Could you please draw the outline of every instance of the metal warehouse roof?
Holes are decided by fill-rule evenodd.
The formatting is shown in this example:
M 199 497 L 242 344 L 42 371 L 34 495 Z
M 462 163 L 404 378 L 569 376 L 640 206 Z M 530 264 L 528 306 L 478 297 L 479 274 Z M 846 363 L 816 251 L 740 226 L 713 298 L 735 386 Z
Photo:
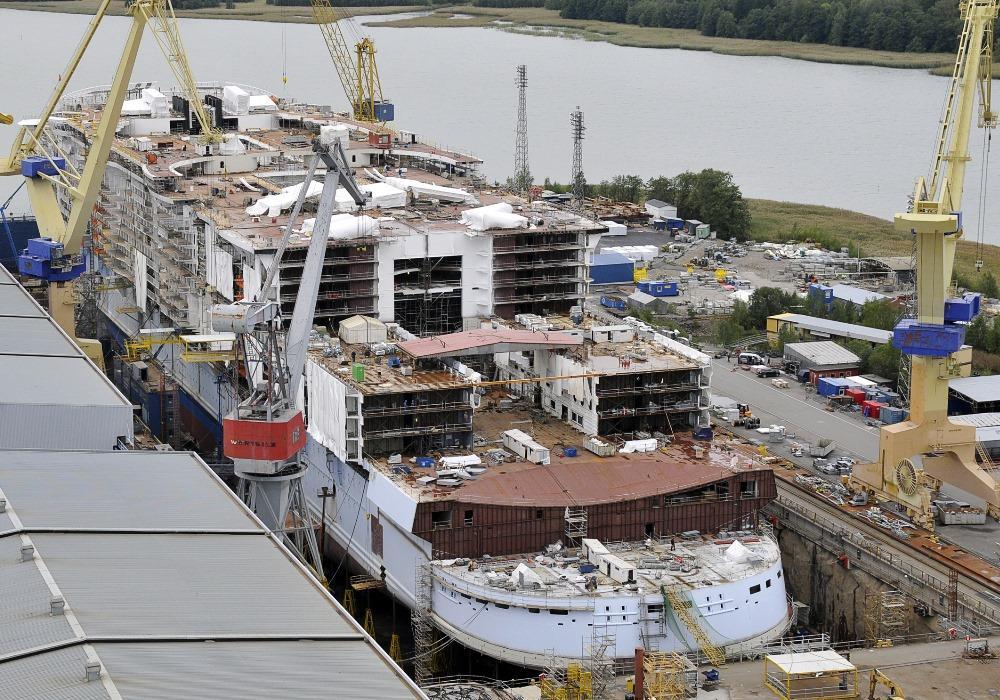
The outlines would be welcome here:
M 837 299 L 858 305 L 862 305 L 870 301 L 877 301 L 889 299 L 887 295 L 850 285 L 834 284 L 831 288 L 834 299 Z
M 983 443 L 995 443 L 1000 441 L 1000 413 L 984 413 L 956 416 L 951 416 L 950 420 L 955 423 L 970 425 L 976 428 L 976 440 Z
M 949 380 L 949 389 L 975 402 L 981 402 L 1000 401 L 1000 375 L 957 378 Z
M 79 406 L 83 407 L 102 406 L 124 406 L 131 416 L 131 403 L 126 400 L 103 374 L 85 357 L 38 356 L 39 355 L 0 355 L 0 403 L 6 404 Z M 3 325 L 0 321 L 0 332 L 3 332 Z
M 15 284 L 2 284 L 0 288 L 0 315 L 7 316 L 23 316 L 43 318 L 48 315 L 23 288 Z
M 822 334 L 863 340 L 874 343 L 884 344 L 892 339 L 892 332 L 873 328 L 815 317 L 802 314 L 785 313 L 770 317 L 795 324 L 800 328 L 816 333 Z
M 0 354 L 39 355 L 53 355 L 77 357 L 81 354 L 79 347 L 63 333 L 57 332 L 49 318 L 38 317 L 0 316 Z
M 87 358 L 73 340 L 49 317 L 47 313 L 7 272 L 0 279 L 0 382 L 0 448 L 19 448 L 112 449 L 121 437 L 128 443 L 133 440 L 133 410 L 131 404 L 105 375 Z
M 591 267 L 609 265 L 619 265 L 621 264 L 634 265 L 633 261 L 626 256 L 620 253 L 611 251 L 613 252 L 603 252 L 594 254 L 592 260 Z
M 785 343 L 785 350 L 793 352 L 808 361 L 820 365 L 846 365 L 860 363 L 860 357 L 833 341 L 813 341 L 815 342 Z
M 7 500 L 0 521 L 0 687 L 5 700 L 58 697 L 71 700 L 95 698 L 151 699 L 186 698 L 424 698 L 420 692 L 278 540 L 274 538 L 195 454 L 136 451 L 66 452 L 0 450 L 0 496 Z M 87 661 L 100 663 L 100 680 L 86 681 Z M 52 614 L 53 599 L 63 599 L 65 608 Z

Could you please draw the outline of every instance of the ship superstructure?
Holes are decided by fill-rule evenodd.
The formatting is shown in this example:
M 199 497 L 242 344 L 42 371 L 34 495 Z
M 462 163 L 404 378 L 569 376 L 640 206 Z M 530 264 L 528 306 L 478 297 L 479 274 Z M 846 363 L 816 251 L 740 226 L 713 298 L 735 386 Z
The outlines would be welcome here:
M 203 144 L 186 98 L 146 83 L 134 86 L 126 103 L 92 224 L 91 265 L 101 277 L 89 286 L 118 350 L 115 375 L 156 433 L 209 454 L 222 454 L 220 423 L 247 390 L 247 379 L 234 370 L 236 336 L 211 331 L 211 305 L 271 294 L 290 316 L 312 232 L 319 182 L 307 188 L 304 220 L 293 229 L 272 290 L 260 289 L 303 183 L 313 140 L 339 141 L 369 203 L 359 212 L 346 192 L 338 194 L 319 290 L 303 394 L 307 424 L 305 491 L 318 515 L 325 507 L 328 541 L 406 605 L 428 612 L 440 628 L 456 627 L 456 619 L 435 611 L 427 571 L 439 585 L 455 573 L 434 562 L 464 557 L 517 557 L 555 544 L 580 550 L 586 541 L 611 543 L 657 541 L 676 533 L 740 531 L 757 525 L 759 510 L 775 496 L 770 469 L 692 440 L 691 432 L 707 430 L 711 361 L 704 354 L 634 319 L 607 320 L 585 311 L 589 287 L 588 263 L 606 226 L 570 209 L 483 185 L 476 157 L 426 144 L 410 132 L 387 133 L 324 107 L 274 97 L 244 85 L 200 85 L 199 90 L 223 136 L 220 143 Z M 768 573 L 774 612 L 742 627 L 717 626 L 711 640 L 721 646 L 769 635 L 783 625 L 784 589 L 769 549 L 761 566 L 719 568 L 715 579 L 688 579 L 692 592 Z M 51 133 L 71 159 L 82 159 L 105 92 L 100 88 L 73 94 Z M 499 657 L 508 645 L 487 626 L 472 631 L 467 643 Z M 593 608 L 605 596 L 603 579 L 576 602 Z M 534 665 L 550 645 L 519 649 L 521 663 Z M 656 644 L 665 649 L 695 648 L 684 634 Z M 643 594 L 629 591 L 630 605 L 645 606 Z M 320 503 L 324 488 L 333 501 Z

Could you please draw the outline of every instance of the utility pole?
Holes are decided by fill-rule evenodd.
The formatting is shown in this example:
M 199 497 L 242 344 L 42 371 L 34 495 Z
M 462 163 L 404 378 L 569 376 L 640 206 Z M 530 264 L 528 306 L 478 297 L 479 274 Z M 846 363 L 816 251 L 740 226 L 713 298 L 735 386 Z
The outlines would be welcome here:
M 576 207 L 582 208 L 585 194 L 586 184 L 582 166 L 582 143 L 585 129 L 583 114 L 578 105 L 576 109 L 571 115 L 571 126 L 573 142 L 573 160 L 571 177 L 572 189 Z
M 517 66 L 516 73 L 516 84 L 519 91 L 513 180 L 515 189 L 520 192 L 526 193 L 530 190 L 532 183 L 528 159 L 528 142 L 526 104 L 526 89 L 527 85 L 526 66 L 522 64 Z

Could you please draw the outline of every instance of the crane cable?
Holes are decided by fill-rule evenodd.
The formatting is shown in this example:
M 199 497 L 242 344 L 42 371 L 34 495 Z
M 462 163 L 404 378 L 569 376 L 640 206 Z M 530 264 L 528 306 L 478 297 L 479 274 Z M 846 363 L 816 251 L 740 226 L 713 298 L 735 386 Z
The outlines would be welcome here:
M 988 189 L 989 161 L 992 134 L 988 129 L 984 131 L 982 162 L 979 193 L 976 247 L 976 271 L 980 273 L 983 262 L 986 209 L 986 196 Z

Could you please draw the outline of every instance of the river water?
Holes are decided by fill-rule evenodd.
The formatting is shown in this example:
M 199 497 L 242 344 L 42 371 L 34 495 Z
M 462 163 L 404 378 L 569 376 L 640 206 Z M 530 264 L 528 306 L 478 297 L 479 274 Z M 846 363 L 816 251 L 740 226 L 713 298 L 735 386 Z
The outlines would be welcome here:
M 571 161 L 569 114 L 578 104 L 585 113 L 584 172 L 591 182 L 624 173 L 652 176 L 710 167 L 731 171 L 745 195 L 850 208 L 886 218 L 904 208 L 916 177 L 927 173 L 947 81 L 922 71 L 812 63 L 772 57 L 734 57 L 694 51 L 631 48 L 552 36 L 529 36 L 485 28 L 363 28 L 355 24 L 350 31 L 363 31 L 376 39 L 383 90 L 396 104 L 397 124 L 441 145 L 467 150 L 484 159 L 487 176 L 502 179 L 511 172 L 516 108 L 515 64 L 527 64 L 530 162 L 535 179 L 568 180 Z M 320 34 L 314 26 L 240 21 L 180 20 L 193 71 L 198 79 L 247 83 L 281 94 L 343 108 L 347 105 Z M 86 16 L 0 9 L 5 41 L 0 42 L 1 110 L 25 118 L 42 107 L 88 20 Z M 116 17 L 107 19 L 72 84 L 76 88 L 110 82 L 128 20 Z M 964 207 L 967 237 L 975 239 L 979 217 L 982 134 L 975 132 Z M 138 79 L 174 82 L 148 33 L 133 75 Z M 985 241 L 1000 244 L 994 197 L 987 196 Z M 991 162 L 987 192 L 1000 183 L 1000 155 Z M 0 145 L 9 143 L 15 128 L 0 128 Z M 287 65 L 288 85 L 282 85 L 282 65 Z

